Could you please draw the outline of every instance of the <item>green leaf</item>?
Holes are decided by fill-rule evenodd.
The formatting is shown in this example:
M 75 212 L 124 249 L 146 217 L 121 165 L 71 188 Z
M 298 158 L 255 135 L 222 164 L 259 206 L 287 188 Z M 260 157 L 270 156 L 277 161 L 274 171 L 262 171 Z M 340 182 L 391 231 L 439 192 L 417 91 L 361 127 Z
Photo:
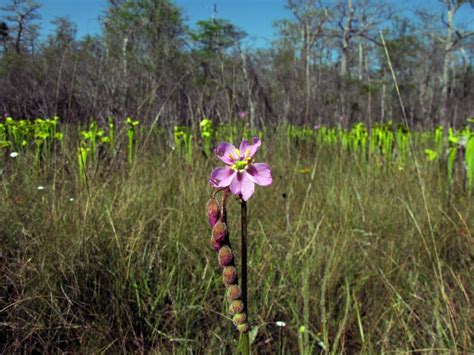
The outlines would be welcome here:
M 259 328 L 258 326 L 253 326 L 250 331 L 249 334 L 249 343 L 252 344 L 255 340 L 257 336 Z
M 424 152 L 428 160 L 431 161 L 435 160 L 437 157 L 437 153 L 434 151 L 430 149 L 425 149 Z

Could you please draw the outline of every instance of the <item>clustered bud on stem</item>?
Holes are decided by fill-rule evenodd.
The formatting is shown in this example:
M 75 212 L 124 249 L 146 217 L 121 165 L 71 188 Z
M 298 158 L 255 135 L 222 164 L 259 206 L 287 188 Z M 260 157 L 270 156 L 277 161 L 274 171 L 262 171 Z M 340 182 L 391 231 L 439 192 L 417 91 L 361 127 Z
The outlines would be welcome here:
M 211 228 L 215 225 L 220 218 L 220 210 L 219 205 L 217 201 L 213 195 L 209 201 L 208 200 L 207 207 L 207 211 L 209 222 L 211 226 Z
M 242 291 L 238 283 L 238 277 L 234 262 L 234 256 L 231 248 L 227 224 L 226 207 L 225 209 L 226 200 L 229 194 L 229 189 L 225 188 L 214 192 L 207 204 L 207 213 L 212 232 L 210 243 L 211 247 L 218 253 L 218 265 L 222 268 L 223 282 L 226 288 L 226 299 L 229 305 L 228 312 L 230 316 L 233 316 L 232 320 L 239 332 L 246 333 L 250 330 L 247 317 L 241 297 Z M 214 195 L 223 190 L 222 207 L 220 207 Z

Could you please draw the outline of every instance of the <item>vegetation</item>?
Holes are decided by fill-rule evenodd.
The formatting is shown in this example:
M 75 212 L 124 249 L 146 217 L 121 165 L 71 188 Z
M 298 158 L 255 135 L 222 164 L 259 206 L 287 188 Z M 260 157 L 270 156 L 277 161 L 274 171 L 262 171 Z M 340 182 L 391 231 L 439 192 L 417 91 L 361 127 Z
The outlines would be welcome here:
M 245 32 L 217 14 L 192 26 L 184 21 L 185 13 L 171 0 L 107 0 L 100 34 L 76 38 L 76 25 L 67 18 L 54 19 L 55 31 L 41 41 L 39 4 L 31 0 L 8 0 L 1 10 L 0 33 L 0 353 L 230 353 L 237 347 L 238 335 L 227 312 L 229 303 L 240 299 L 235 279 L 229 282 L 225 298 L 217 257 L 211 246 L 206 204 L 213 190 L 209 183 L 210 171 L 220 165 L 213 154 L 217 144 L 259 137 L 263 143 L 257 159 L 270 165 L 274 181 L 269 188 L 255 190 L 255 197 L 242 206 L 242 221 L 248 222 L 248 280 L 248 308 L 232 306 L 236 327 L 247 335 L 254 353 L 474 353 L 472 318 L 473 301 L 474 161 L 473 75 L 474 33 L 471 24 L 463 24 L 458 14 L 471 8 L 465 0 L 439 0 L 438 13 L 396 14 L 388 2 L 376 0 L 287 0 L 290 17 L 276 22 L 277 36 L 263 48 L 246 48 Z M 244 254 L 235 239 L 241 233 L 237 218 L 229 218 L 224 234 L 214 235 L 214 250 L 228 248 L 237 266 Z M 239 216 L 238 205 L 229 195 L 228 216 Z M 238 160 L 237 169 L 244 169 L 252 160 Z M 234 261 L 221 262 L 231 268 Z
M 326 124 L 333 124 L 341 118 L 347 127 L 359 121 L 371 125 L 379 120 L 400 123 L 403 115 L 407 116 L 410 126 L 462 126 L 466 118 L 472 116 L 474 28 L 461 19 L 471 16 L 474 8 L 465 0 L 437 0 L 430 13 L 425 10 L 398 13 L 391 2 L 376 0 L 289 0 L 285 3 L 291 15 L 275 22 L 277 36 L 263 48 L 249 47 L 245 32 L 215 12 L 212 18 L 193 24 L 185 22 L 185 12 L 170 0 L 105 0 L 106 8 L 101 18 L 102 33 L 76 38 L 77 26 L 65 17 L 53 20 L 54 29 L 44 40 L 40 39 L 39 4 L 31 0 L 7 0 L 0 19 L 0 110 L 16 117 L 59 116 L 68 121 L 86 121 L 91 117 L 135 117 L 148 122 L 159 116 L 162 125 L 172 128 L 176 125 L 195 125 L 205 116 L 216 122 L 228 123 L 238 111 L 247 111 L 251 127 L 284 123 L 312 125 L 316 120 Z M 400 106 L 379 33 L 384 34 L 405 107 Z
M 358 125 L 349 131 L 279 127 L 262 133 L 261 159 L 271 164 L 275 181 L 271 188 L 256 190 L 257 197 L 249 202 L 249 311 L 254 352 L 263 353 L 282 351 L 287 353 L 413 351 L 462 353 L 473 351 L 471 322 L 473 205 L 465 186 L 463 167 L 456 161 L 451 187 L 447 178 L 447 156 L 442 154 L 432 161 L 423 149 L 436 150 L 436 133 L 403 131 L 409 138 L 408 154 L 400 154 L 393 138 L 388 154 L 379 140 L 370 154 L 373 134 L 396 134 L 401 131 L 385 126 L 368 133 L 365 154 L 360 141 L 364 126 Z M 237 337 L 223 305 L 222 284 L 216 258 L 209 244 L 209 229 L 205 208 L 211 189 L 208 184 L 209 172 L 217 162 L 208 157 L 201 137 L 190 138 L 192 158 L 186 160 L 187 150 L 178 150 L 163 129 L 135 125 L 136 155 L 129 161 L 128 139 L 129 121 L 116 122 L 115 149 L 107 148 L 111 141 L 98 139 L 96 163 L 87 165 L 83 184 L 76 156 L 84 137 L 74 125 L 59 125 L 63 136 L 40 155 L 39 165 L 33 144 L 28 143 L 16 156 L 6 149 L 2 167 L 0 220 L 2 225 L 1 284 L 1 351 L 6 353 L 75 351 L 86 352 L 195 352 L 224 353 L 236 347 Z M 253 136 L 245 127 L 221 127 L 211 129 L 212 142 L 229 139 L 230 131 L 237 136 Z M 237 237 L 239 228 L 237 221 L 229 220 L 230 239 Z M 448 132 L 442 134 L 442 152 L 449 147 Z M 104 122 L 101 137 L 109 136 L 110 123 Z M 238 216 L 238 204 L 230 203 L 228 212 Z M 234 243 L 234 251 L 239 261 L 238 243 Z M 285 322 L 286 327 L 277 327 L 276 321 Z

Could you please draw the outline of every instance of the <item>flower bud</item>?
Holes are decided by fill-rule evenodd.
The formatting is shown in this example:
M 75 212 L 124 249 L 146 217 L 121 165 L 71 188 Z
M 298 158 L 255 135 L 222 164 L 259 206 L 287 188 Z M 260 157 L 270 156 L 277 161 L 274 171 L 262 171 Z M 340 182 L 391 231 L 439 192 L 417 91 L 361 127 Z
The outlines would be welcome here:
M 220 207 L 218 203 L 214 197 L 211 197 L 207 204 L 207 213 L 210 225 L 212 227 L 216 224 L 220 217 Z
M 222 246 L 223 245 L 219 242 L 215 241 L 213 237 L 211 237 L 210 242 L 211 247 L 217 252 L 219 251 L 219 250 Z
M 221 267 L 223 267 L 230 266 L 232 262 L 233 258 L 232 250 L 227 246 L 223 246 L 219 251 L 218 256 L 218 262 Z
M 247 318 L 246 313 L 238 313 L 233 316 L 233 322 L 236 327 L 237 327 L 242 324 L 244 324 L 247 320 Z
M 213 238 L 215 242 L 222 243 L 222 242 L 225 238 L 226 234 L 226 224 L 220 221 L 218 221 L 214 226 L 212 230 L 212 238 Z
M 228 266 L 224 268 L 223 273 L 223 280 L 224 284 L 226 287 L 235 283 L 237 279 L 237 272 L 234 266 Z
M 233 301 L 232 301 L 229 307 L 229 314 L 233 316 L 234 315 L 238 313 L 242 313 L 244 306 L 243 302 L 240 300 L 235 300 Z
M 249 332 L 250 328 L 248 323 L 244 323 L 239 325 L 238 324 L 237 328 L 240 333 L 244 333 L 245 334 Z
M 239 285 L 230 285 L 227 290 L 226 294 L 227 300 L 229 303 L 241 297 L 242 293 L 241 289 Z

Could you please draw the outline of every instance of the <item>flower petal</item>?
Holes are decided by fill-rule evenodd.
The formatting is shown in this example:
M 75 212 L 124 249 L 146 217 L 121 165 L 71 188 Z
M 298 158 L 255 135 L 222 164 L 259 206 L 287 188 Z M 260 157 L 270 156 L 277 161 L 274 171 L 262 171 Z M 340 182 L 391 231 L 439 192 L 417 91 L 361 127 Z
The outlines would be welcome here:
M 224 143 L 220 143 L 215 149 L 214 152 L 219 159 L 225 163 L 225 164 L 230 165 L 234 164 L 234 161 L 238 159 L 236 155 L 236 150 L 235 146 L 229 143 L 223 142 Z
M 248 166 L 246 171 L 252 181 L 257 184 L 263 186 L 267 186 L 272 184 L 272 177 L 271 170 L 269 165 L 265 163 L 256 163 L 248 165 Z
M 251 180 L 246 172 L 239 172 L 232 181 L 230 188 L 232 193 L 240 197 L 245 201 L 246 201 L 251 197 L 254 192 L 255 188 L 254 182 Z
M 248 157 L 252 158 L 257 151 L 261 145 L 261 141 L 258 137 L 254 137 L 252 138 L 253 144 L 249 144 L 249 143 L 245 138 L 241 143 L 239 148 L 240 154 L 240 158 L 244 158 Z M 248 154 L 246 157 L 246 152 L 248 148 Z
M 209 181 L 209 183 L 218 188 L 225 187 L 229 186 L 231 183 L 236 173 L 237 172 L 228 167 L 223 167 L 221 168 L 215 168 L 211 173 L 211 177 Z
M 239 147 L 240 154 L 240 158 L 242 159 L 245 158 L 245 152 L 247 148 L 248 150 L 249 144 L 247 139 L 243 139 Z

